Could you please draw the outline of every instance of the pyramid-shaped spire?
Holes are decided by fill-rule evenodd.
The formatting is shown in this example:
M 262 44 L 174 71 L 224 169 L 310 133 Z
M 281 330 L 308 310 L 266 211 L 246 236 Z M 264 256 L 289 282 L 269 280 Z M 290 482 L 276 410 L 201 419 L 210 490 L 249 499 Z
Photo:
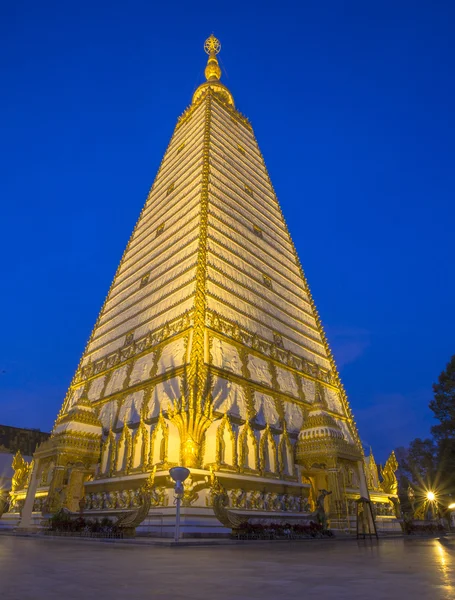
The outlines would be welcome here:
M 160 453 L 170 462 L 202 468 L 214 462 L 216 438 L 221 417 L 228 415 L 235 435 L 234 446 L 251 435 L 259 437 L 266 426 L 277 438 L 277 447 L 288 447 L 278 439 L 283 435 L 297 437 L 305 415 L 323 397 L 325 409 L 337 425 L 347 443 L 361 451 L 356 429 L 323 329 L 249 120 L 236 110 L 231 92 L 220 82 L 221 71 L 216 56 L 221 46 L 213 35 L 204 45 L 209 57 L 205 73 L 207 81 L 196 90 L 192 103 L 179 119 L 146 202 L 121 261 L 60 413 L 65 415 L 84 393 L 97 409 L 105 431 L 112 429 L 119 437 L 126 424 L 134 429 L 142 418 L 150 432 L 150 440 L 164 440 Z M 228 452 L 234 470 L 260 473 L 259 459 L 253 453 L 235 447 Z M 161 434 L 152 434 L 162 412 Z M 159 450 L 150 448 L 150 456 L 159 457 Z M 246 456 L 242 465 L 238 463 L 240 455 Z

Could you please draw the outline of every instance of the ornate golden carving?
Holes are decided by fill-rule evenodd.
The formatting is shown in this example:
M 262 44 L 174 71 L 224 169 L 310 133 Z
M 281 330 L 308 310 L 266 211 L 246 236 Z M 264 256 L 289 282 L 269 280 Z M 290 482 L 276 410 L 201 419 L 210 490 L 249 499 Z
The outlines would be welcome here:
M 278 347 L 272 342 L 245 328 L 212 310 L 208 310 L 206 322 L 207 326 L 215 331 L 220 333 L 229 338 L 252 349 L 259 357 L 262 354 L 284 364 L 291 369 L 303 374 L 310 380 L 320 381 L 338 390 L 337 386 L 333 380 L 331 372 L 310 361 L 305 358 L 291 352 Z
M 239 468 L 240 472 L 251 471 L 258 471 L 258 445 L 256 437 L 250 423 L 246 422 L 239 436 Z M 250 458 L 251 456 L 251 450 L 253 456 L 253 464 L 251 464 Z M 250 450 L 250 444 L 252 445 L 252 449 Z
M 398 482 L 395 473 L 398 468 L 398 463 L 394 451 L 392 451 L 385 465 L 381 470 L 381 475 L 383 479 L 382 483 L 380 485 L 381 489 L 386 493 L 396 495 L 398 492 Z
M 216 458 L 217 470 L 227 465 L 233 467 L 237 467 L 237 458 L 236 437 L 228 414 L 225 413 L 217 430 L 216 435 Z M 226 463 L 226 452 L 224 436 L 227 431 L 231 444 L 232 463 Z
M 20 490 L 25 488 L 31 473 L 31 464 L 26 462 L 22 456 L 20 451 L 18 450 L 13 459 L 12 464 L 12 468 L 14 469 L 14 473 L 12 479 L 12 484 L 11 493 L 14 494 Z

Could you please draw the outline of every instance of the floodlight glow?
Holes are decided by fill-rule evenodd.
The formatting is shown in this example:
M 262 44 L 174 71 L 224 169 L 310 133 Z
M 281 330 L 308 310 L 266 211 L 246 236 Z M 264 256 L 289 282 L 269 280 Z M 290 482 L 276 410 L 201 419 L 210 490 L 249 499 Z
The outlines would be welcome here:
M 431 502 L 435 501 L 436 497 L 435 493 L 431 491 L 428 491 L 426 495 L 427 496 L 427 500 Z
M 450 509 L 455 509 L 455 503 L 451 503 L 448 507 Z

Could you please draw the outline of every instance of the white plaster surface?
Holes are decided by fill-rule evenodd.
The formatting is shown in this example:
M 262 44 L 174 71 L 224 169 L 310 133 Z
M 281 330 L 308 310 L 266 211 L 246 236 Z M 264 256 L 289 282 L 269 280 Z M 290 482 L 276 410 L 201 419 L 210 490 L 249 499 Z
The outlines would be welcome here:
M 277 378 L 279 387 L 282 392 L 290 394 L 295 397 L 298 397 L 298 389 L 296 381 L 293 372 L 287 370 L 277 366 Z
M 304 377 L 301 378 L 303 393 L 304 391 L 306 402 L 313 403 L 315 398 L 315 384 L 313 380 L 308 379 Z
M 241 385 L 220 377 L 216 377 L 215 379 L 213 391 L 213 405 L 214 411 L 217 411 L 245 419 L 247 418 L 247 410 L 244 390 Z
M 214 337 L 213 339 L 211 352 L 213 359 L 213 364 L 221 368 L 231 371 L 241 376 L 242 370 L 241 361 L 236 347 L 218 338 Z
M 154 387 L 148 406 L 148 413 L 147 418 L 153 418 L 158 416 L 160 412 L 160 408 L 163 412 L 173 407 L 174 403 L 180 398 L 181 394 L 180 388 L 181 384 L 181 377 L 173 377 L 163 382 L 157 383 Z
M 292 402 L 284 401 L 284 407 L 286 423 L 288 431 L 294 433 L 299 432 L 303 424 L 303 413 L 301 408 Z
M 114 426 L 114 420 L 116 416 L 118 406 L 117 401 L 111 400 L 103 405 L 100 410 L 99 417 L 104 429 L 108 429 Z
M 106 377 L 103 375 L 92 380 L 88 393 L 88 397 L 91 401 L 95 401 L 99 399 L 103 388 Z
M 130 378 L 130 385 L 132 386 L 145 380 L 149 378 L 151 367 L 152 369 L 155 353 L 152 351 L 147 354 L 141 357 L 135 361 Z
M 179 339 L 171 342 L 164 347 L 161 355 L 158 361 L 158 365 L 157 376 L 165 372 L 182 365 L 184 363 L 185 355 L 185 342 L 184 338 L 179 338 Z
M 250 372 L 251 378 L 255 381 L 271 386 L 272 382 L 271 375 L 268 365 L 267 361 L 264 360 L 254 355 L 248 355 L 248 367 Z
M 122 389 L 124 382 L 126 378 L 127 370 L 127 366 L 123 365 L 117 369 L 113 372 L 109 381 L 106 387 L 105 396 L 107 396 Z
M 338 391 L 328 388 L 325 388 L 325 398 L 328 406 L 331 410 L 340 414 L 344 413 Z
M 127 396 L 121 405 L 118 418 L 117 427 L 123 426 L 126 421 L 127 424 L 131 423 L 133 424 L 138 422 L 140 418 L 140 413 L 143 400 L 144 396 L 144 390 L 139 390 Z
M 256 391 L 254 395 L 254 399 L 256 414 L 255 418 L 256 422 L 262 425 L 268 424 L 272 426 L 277 426 L 279 423 L 279 417 L 274 400 L 272 397 Z

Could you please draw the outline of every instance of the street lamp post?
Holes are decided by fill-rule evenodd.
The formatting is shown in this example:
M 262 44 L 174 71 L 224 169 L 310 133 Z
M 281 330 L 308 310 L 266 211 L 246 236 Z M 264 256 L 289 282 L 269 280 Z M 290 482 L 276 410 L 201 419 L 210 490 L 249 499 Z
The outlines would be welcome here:
M 190 474 L 189 468 L 181 467 L 174 467 L 170 469 L 169 473 L 171 477 L 175 483 L 175 487 L 174 489 L 176 501 L 176 515 L 175 534 L 174 539 L 177 544 L 179 542 L 180 534 L 180 506 L 181 500 L 184 494 L 184 487 L 183 482 L 187 479 Z

